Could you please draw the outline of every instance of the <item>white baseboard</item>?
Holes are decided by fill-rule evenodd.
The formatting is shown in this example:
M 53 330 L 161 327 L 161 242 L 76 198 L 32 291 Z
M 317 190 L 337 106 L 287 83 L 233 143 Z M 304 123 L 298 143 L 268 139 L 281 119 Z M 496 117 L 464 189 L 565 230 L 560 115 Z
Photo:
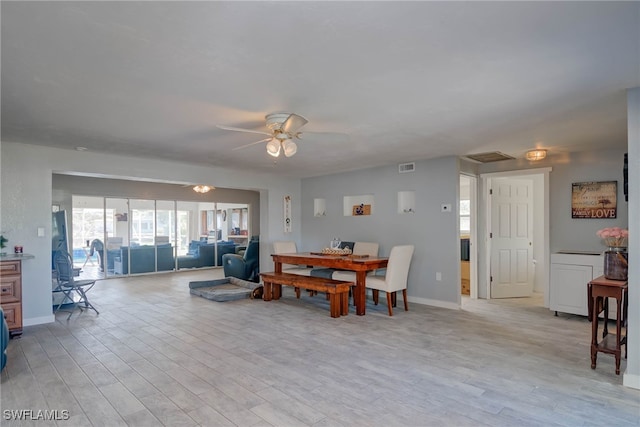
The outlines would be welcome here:
M 624 373 L 623 376 L 623 385 L 627 387 L 636 389 L 640 389 L 640 375 L 634 375 L 626 373 Z
M 23 319 L 23 326 L 33 326 L 42 324 L 53 323 L 55 322 L 55 316 L 52 314 L 53 315 L 40 317 L 35 318 Z
M 448 309 L 459 310 L 460 306 L 456 303 L 444 301 L 409 296 L 408 299 L 409 302 L 425 305 L 433 306 Z

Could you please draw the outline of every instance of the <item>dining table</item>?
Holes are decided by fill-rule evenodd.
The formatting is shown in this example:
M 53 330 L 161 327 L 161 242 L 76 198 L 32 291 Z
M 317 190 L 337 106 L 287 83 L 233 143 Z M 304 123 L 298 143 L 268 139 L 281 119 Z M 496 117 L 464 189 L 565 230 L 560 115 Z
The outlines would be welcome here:
M 314 267 L 321 267 L 352 271 L 356 272 L 356 280 L 353 292 L 356 311 L 356 315 L 365 315 L 366 309 L 366 279 L 367 273 L 379 269 L 386 268 L 388 263 L 388 257 L 376 257 L 352 255 L 340 255 L 309 252 L 303 253 L 288 253 L 272 254 L 276 274 L 282 272 L 282 264 L 287 264 L 304 265 Z

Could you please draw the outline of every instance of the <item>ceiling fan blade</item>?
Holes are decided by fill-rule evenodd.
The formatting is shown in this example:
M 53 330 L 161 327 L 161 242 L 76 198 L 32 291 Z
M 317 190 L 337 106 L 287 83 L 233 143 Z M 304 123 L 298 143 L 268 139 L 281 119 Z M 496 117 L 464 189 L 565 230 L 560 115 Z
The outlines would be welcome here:
M 266 138 L 262 140 L 254 142 L 237 147 L 232 149 L 232 151 L 233 151 L 245 148 L 265 142 L 267 142 L 273 139 L 273 137 L 269 137 L 271 138 Z
M 288 118 L 284 122 L 281 127 L 281 130 L 285 133 L 295 134 L 298 130 L 308 122 L 308 120 L 301 116 L 296 114 L 290 114 Z
M 348 134 L 339 132 L 325 132 L 307 131 L 302 132 L 298 132 L 294 137 L 301 140 L 309 140 L 307 139 L 316 140 L 320 140 L 328 142 L 346 142 L 350 140 L 350 136 Z
M 217 125 L 218 128 L 225 130 L 236 131 L 241 132 L 254 133 L 258 134 L 265 135 L 272 137 L 272 135 L 273 134 L 262 131 L 257 131 L 248 129 L 232 127 L 231 126 Z

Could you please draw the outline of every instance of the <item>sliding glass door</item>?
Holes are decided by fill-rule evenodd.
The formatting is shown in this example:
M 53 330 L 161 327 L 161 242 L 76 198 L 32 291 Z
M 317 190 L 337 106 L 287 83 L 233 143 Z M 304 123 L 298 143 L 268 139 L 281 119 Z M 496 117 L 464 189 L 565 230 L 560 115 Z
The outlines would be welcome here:
M 173 201 L 156 200 L 156 230 L 155 239 L 156 259 L 157 263 L 156 267 L 156 271 L 172 271 L 175 267 L 176 245 L 177 232 L 176 227 L 177 223 L 176 218 L 176 203 Z
M 210 268 L 222 265 L 222 254 L 236 253 L 246 247 L 250 234 L 250 221 L 248 205 L 244 204 L 117 198 L 73 196 L 73 249 L 77 253 L 76 266 L 88 269 L 94 265 L 102 271 L 97 277 L 118 277 L 127 275 L 197 268 Z M 91 246 L 94 246 L 94 254 L 90 258 Z
M 104 278 L 105 266 L 104 236 L 107 228 L 112 229 L 114 224 L 110 219 L 109 210 L 105 216 L 104 197 L 72 196 L 72 249 L 74 267 L 88 272 L 87 276 L 94 278 Z
M 122 258 L 130 244 L 129 231 L 129 200 L 125 198 L 104 198 L 105 207 L 106 231 L 104 238 L 105 246 L 105 270 L 107 277 L 126 274 L 127 265 L 127 260 Z

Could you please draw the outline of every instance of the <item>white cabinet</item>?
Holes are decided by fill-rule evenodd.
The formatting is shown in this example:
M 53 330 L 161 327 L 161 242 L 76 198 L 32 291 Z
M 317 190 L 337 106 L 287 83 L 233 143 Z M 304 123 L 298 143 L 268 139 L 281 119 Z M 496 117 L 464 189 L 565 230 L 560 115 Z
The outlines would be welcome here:
M 603 274 L 603 264 L 604 260 L 602 254 L 566 253 L 557 253 L 551 255 L 551 263 L 550 294 L 549 306 L 550 310 L 580 315 L 587 316 L 588 312 L 587 295 L 587 283 L 593 279 Z

